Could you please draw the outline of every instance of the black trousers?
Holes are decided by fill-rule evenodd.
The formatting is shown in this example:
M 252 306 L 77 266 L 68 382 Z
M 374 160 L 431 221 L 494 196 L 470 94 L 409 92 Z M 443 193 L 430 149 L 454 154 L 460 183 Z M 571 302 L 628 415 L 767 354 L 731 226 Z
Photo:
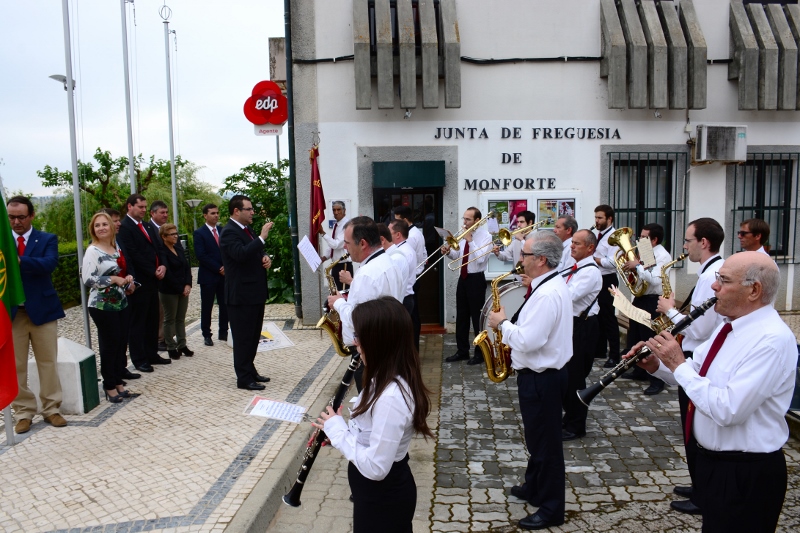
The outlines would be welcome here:
M 91 307 L 87 309 L 97 329 L 101 371 L 104 390 L 112 390 L 122 383 L 122 375 L 127 365 L 127 358 L 126 353 L 130 316 L 130 306 L 120 311 L 106 311 Z
M 348 478 L 353 498 L 353 533 L 360 533 L 412 533 L 412 522 L 416 505 L 417 495 L 416 485 L 408 463 L 409 458 L 407 454 L 404 459 L 395 462 L 386 477 L 379 481 L 371 480 L 363 476 L 352 462 L 348 464 Z
M 599 327 L 597 316 L 590 316 L 585 320 L 580 317 L 573 317 L 573 336 L 572 340 L 573 356 L 566 365 L 568 377 L 566 393 L 563 402 L 564 415 L 562 421 L 562 428 L 576 434 L 582 434 L 586 432 L 586 421 L 589 409 L 577 398 L 577 391 L 586 388 L 586 379 L 592 368 L 594 349 L 596 344 Z
M 518 373 L 517 381 L 520 409 L 523 421 L 526 446 L 530 454 L 523 486 L 528 501 L 539 508 L 536 514 L 546 521 L 563 521 L 565 513 L 565 467 L 561 433 L 561 414 L 562 401 L 567 385 L 567 369 L 563 368 L 559 370 L 551 369 L 539 373 L 530 371 Z
M 230 320 L 231 332 L 233 336 L 233 354 L 234 368 L 237 380 L 237 385 L 247 385 L 254 382 L 257 372 L 254 365 L 254 361 L 263 323 L 265 308 L 264 303 L 255 305 L 228 305 L 228 311 Z
M 413 308 L 411 314 L 412 322 L 414 333 L 414 342 L 417 349 L 419 352 L 419 345 L 421 330 L 421 321 L 419 311 L 419 304 L 418 293 L 420 284 L 417 281 L 413 286 Z
M 702 532 L 709 533 L 741 531 L 751 533 L 771 533 L 776 530 L 787 487 L 787 472 L 785 458 L 782 449 L 770 453 L 714 452 L 698 447 L 695 487 L 699 490 L 703 521 Z
M 637 343 L 641 341 L 646 341 L 654 336 L 655 332 L 647 327 L 634 321 L 630 321 L 628 332 L 626 347 L 627 352 Z M 656 310 L 658 303 L 659 295 L 646 295 L 634 298 L 632 304 L 636 307 L 644 310 L 651 314 L 651 319 L 659 315 Z M 651 385 L 663 384 L 663 380 L 649 374 L 638 366 L 634 366 L 632 371 L 634 375 L 648 378 Z
M 619 327 L 617 322 L 613 305 L 613 297 L 607 289 L 612 285 L 618 286 L 618 278 L 615 273 L 602 276 L 603 284 L 598 298 L 599 310 L 599 334 L 594 357 L 597 358 L 605 358 L 606 356 L 614 361 L 620 361 L 620 356 Z
M 128 339 L 131 361 L 136 367 L 149 363 L 159 357 L 157 353 L 160 307 L 156 282 L 143 283 L 128 298 L 130 311 L 130 325 Z
M 338 291 L 341 292 L 343 289 L 344 284 L 339 280 L 339 273 L 342 271 L 347 271 L 352 275 L 354 271 L 353 266 L 351 262 L 346 262 L 344 263 L 339 263 L 332 268 L 331 273 L 335 284 Z M 335 260 L 339 258 L 334 258 Z
M 212 336 L 211 329 L 211 319 L 215 297 L 219 308 L 218 331 L 218 338 L 221 340 L 227 339 L 228 331 L 228 315 L 227 306 L 225 302 L 224 287 L 225 280 L 223 276 L 216 284 L 200 284 L 201 308 L 201 331 L 204 338 L 209 338 Z
M 475 336 L 479 333 L 480 314 L 485 300 L 486 286 L 485 276 L 483 272 L 467 274 L 466 278 L 459 278 L 456 296 L 456 341 L 458 354 L 469 355 L 470 349 L 469 330 L 471 321 Z M 480 356 L 479 347 L 474 347 L 474 356 Z

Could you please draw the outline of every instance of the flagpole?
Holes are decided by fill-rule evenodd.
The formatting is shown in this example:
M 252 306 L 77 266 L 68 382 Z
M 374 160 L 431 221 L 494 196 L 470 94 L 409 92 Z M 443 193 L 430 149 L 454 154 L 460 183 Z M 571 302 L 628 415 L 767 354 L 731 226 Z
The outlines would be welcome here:
M 132 132 L 131 101 L 129 75 L 128 45 L 127 40 L 126 3 L 130 0 L 120 0 L 121 14 L 124 69 L 123 68 L 124 75 L 126 110 L 127 138 L 127 144 L 129 160 L 128 163 L 130 178 L 130 188 L 131 194 L 137 193 L 137 187 L 134 166 L 134 161 Z

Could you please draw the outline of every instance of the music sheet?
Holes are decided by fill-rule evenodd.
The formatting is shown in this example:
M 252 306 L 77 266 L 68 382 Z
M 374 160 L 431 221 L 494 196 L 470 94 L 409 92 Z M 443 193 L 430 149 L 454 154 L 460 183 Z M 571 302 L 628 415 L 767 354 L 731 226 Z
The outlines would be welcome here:
M 297 246 L 302 256 L 313 271 L 316 271 L 322 262 L 319 255 L 310 241 L 307 236 L 304 236 Z
M 640 238 L 637 242 L 637 249 L 641 263 L 642 262 L 645 269 L 649 268 L 655 265 L 656 261 L 653 250 L 652 243 L 649 238 Z
M 307 408 L 305 407 L 285 402 L 277 401 L 258 396 L 254 396 L 245 409 L 244 414 L 269 418 L 296 423 L 301 423 Z
M 613 306 L 630 319 L 646 326 L 651 329 L 653 329 L 651 323 L 650 313 L 647 312 L 632 305 L 632 304 L 624 294 L 619 291 L 613 284 L 609 289 L 614 297 Z

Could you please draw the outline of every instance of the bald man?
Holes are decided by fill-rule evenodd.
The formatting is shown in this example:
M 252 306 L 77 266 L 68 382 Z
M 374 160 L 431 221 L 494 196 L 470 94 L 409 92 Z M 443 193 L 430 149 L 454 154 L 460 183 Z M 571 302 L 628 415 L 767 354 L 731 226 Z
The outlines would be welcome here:
M 717 301 L 714 309 L 725 318 L 708 340 L 695 349 L 693 359 L 687 360 L 678 342 L 666 331 L 645 342 L 638 343 L 625 357 L 630 356 L 645 345 L 654 353 L 638 365 L 660 378 L 683 387 L 691 403 L 687 412 L 686 429 L 698 442 L 695 485 L 702 511 L 704 532 L 731 531 L 775 531 L 786 492 L 787 472 L 782 446 L 787 442 L 789 432 L 784 416 L 789 407 L 794 389 L 797 358 L 796 339 L 772 305 L 780 283 L 780 273 L 776 264 L 764 253 L 746 251 L 729 257 L 720 268 L 712 285 Z

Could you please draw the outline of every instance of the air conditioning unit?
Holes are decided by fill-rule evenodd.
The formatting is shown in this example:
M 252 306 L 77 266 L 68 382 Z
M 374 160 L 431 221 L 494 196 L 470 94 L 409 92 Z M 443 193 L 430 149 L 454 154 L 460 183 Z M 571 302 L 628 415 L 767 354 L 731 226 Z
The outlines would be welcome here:
M 747 160 L 747 126 L 736 126 L 701 124 L 697 126 L 696 133 L 695 161 L 742 162 Z

